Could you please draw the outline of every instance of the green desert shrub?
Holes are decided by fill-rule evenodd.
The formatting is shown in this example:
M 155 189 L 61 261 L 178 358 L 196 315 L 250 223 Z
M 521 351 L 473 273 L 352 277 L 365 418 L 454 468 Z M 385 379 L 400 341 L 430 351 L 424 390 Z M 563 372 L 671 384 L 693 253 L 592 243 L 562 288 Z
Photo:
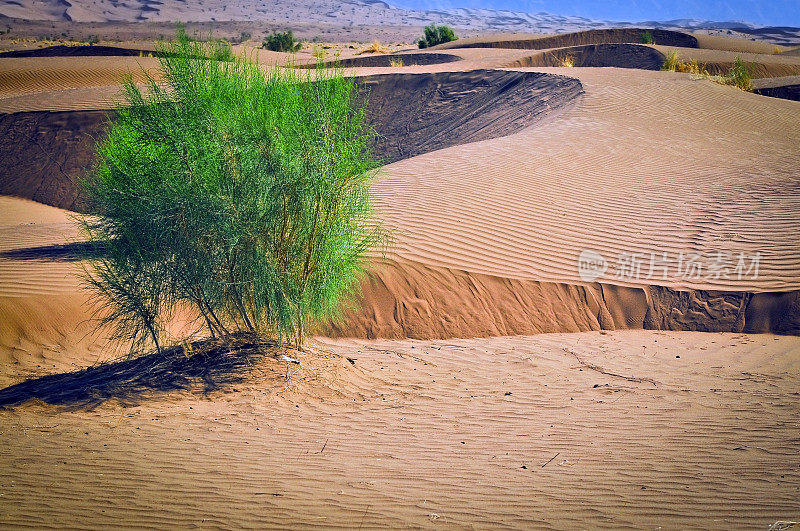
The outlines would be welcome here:
M 205 40 L 195 32 L 194 37 L 190 37 L 186 30 L 185 25 L 179 23 L 177 26 L 177 43 L 184 48 L 190 48 L 189 44 L 195 42 L 204 42 L 204 46 L 196 46 L 194 51 L 205 55 L 199 56 L 219 61 L 233 61 L 235 57 L 231 44 L 223 39 L 215 39 L 210 36 Z M 166 53 L 175 53 L 173 52 L 163 52 Z
M 458 39 L 454 31 L 451 27 L 444 25 L 437 26 L 436 24 L 432 24 L 424 28 L 424 37 L 418 41 L 419 48 L 428 48 L 440 44 L 453 41 Z
M 159 46 L 163 83 L 152 78 L 144 89 L 129 81 L 124 86 L 125 105 L 117 108 L 107 136 L 97 144 L 98 164 L 85 181 L 92 212 L 83 222 L 90 239 L 106 251 L 86 268 L 88 281 L 97 299 L 100 322 L 113 327 L 115 338 L 130 341 L 134 352 L 154 346 L 160 350 L 170 339 L 165 332 L 174 315 L 196 315 L 198 329 L 224 341 L 245 334 L 300 346 L 311 323 L 339 315 L 343 304 L 354 294 L 365 267 L 365 253 L 381 239 L 380 227 L 373 219 L 369 186 L 377 166 L 370 149 L 375 135 L 365 121 L 363 99 L 358 96 L 354 79 L 335 69 L 304 71 L 274 68 L 266 72 L 244 56 L 225 62 L 207 60 L 212 44 L 185 40 Z
M 301 48 L 302 44 L 301 42 L 295 40 L 292 30 L 285 32 L 274 32 L 263 41 L 262 47 L 271 51 L 284 52 L 296 52 Z
M 642 33 L 640 39 L 642 44 L 647 44 L 651 45 L 655 44 L 654 39 L 652 34 L 653 33 L 648 30 Z
M 737 56 L 734 63 L 730 69 L 726 77 L 728 83 L 746 91 L 752 91 L 752 65 L 748 64 L 740 58 L 742 57 Z

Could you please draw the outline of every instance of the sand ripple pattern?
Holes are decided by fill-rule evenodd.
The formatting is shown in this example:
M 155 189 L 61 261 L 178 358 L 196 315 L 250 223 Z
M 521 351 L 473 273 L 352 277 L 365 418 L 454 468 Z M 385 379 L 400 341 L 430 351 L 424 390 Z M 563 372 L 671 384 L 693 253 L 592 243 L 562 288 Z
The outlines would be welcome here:
M 62 210 L 23 199 L 0 196 L 0 298 L 11 298 L 72 293 L 80 291 L 81 283 L 79 276 L 82 267 L 76 262 L 28 256 L 16 257 L 14 253 L 21 250 L 28 251 L 67 244 L 80 239 L 80 229 L 67 211 Z
M 622 252 L 650 258 L 652 253 L 676 262 L 680 253 L 714 257 L 718 253 L 761 257 L 758 278 L 683 278 L 673 264 L 667 278 L 649 279 L 616 278 L 613 268 L 602 281 L 628 285 L 655 283 L 677 288 L 759 291 L 800 289 L 800 173 L 800 107 L 797 103 L 758 96 L 686 75 L 604 68 L 600 69 L 538 69 L 577 76 L 587 92 L 579 106 L 550 121 L 507 137 L 441 150 L 387 166 L 376 188 L 379 210 L 397 236 L 399 255 L 423 263 L 512 278 L 578 283 L 577 258 L 584 249 L 596 250 L 613 264 Z

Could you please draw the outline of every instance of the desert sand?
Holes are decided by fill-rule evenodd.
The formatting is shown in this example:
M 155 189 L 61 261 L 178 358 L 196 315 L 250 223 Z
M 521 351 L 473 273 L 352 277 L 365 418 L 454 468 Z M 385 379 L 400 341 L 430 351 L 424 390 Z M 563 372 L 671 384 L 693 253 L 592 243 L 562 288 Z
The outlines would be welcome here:
M 636 527 L 765 528 L 776 521 L 797 520 L 800 478 L 797 403 L 800 344 L 798 338 L 689 332 L 626 331 L 603 334 L 551 334 L 529 337 L 436 341 L 317 340 L 331 354 L 303 359 L 304 370 L 285 381 L 286 366 L 270 357 L 256 363 L 250 377 L 224 390 L 205 394 L 201 389 L 111 400 L 91 410 L 68 411 L 36 401 L 0 412 L 2 515 L 3 525 L 68 526 L 79 520 L 84 526 L 363 527 L 412 526 L 554 528 Z
M 170 358 L 171 376 L 157 370 L 140 379 L 115 362 L 125 350 L 95 331 L 80 274 L 87 255 L 73 211 L 82 209 L 78 180 L 124 76 L 155 68 L 157 59 L 142 57 L 0 57 L 0 128 L 6 141 L 0 149 L 0 405 L 0 523 L 7 526 L 103 526 L 342 527 L 635 527 L 764 528 L 776 522 L 800 520 L 799 401 L 800 384 L 800 176 L 800 102 L 745 92 L 686 74 L 655 71 L 635 60 L 661 57 L 675 47 L 552 37 L 544 50 L 504 37 L 425 51 L 407 50 L 408 64 L 387 67 L 386 56 L 358 56 L 347 66 L 371 92 L 370 109 L 387 160 L 374 187 L 378 215 L 394 236 L 386 251 L 375 250 L 373 275 L 364 280 L 360 305 L 341 322 L 322 325 L 299 366 L 280 362 L 268 351 L 224 372 L 192 358 Z M 720 38 L 697 38 L 697 47 L 679 47 L 681 55 L 723 65 L 749 49 L 767 77 L 756 89 L 793 86 L 800 59 Z M 682 275 L 674 260 L 697 253 L 707 262 L 717 255 L 759 257 L 758 275 Z M 594 46 L 574 68 L 547 65 L 535 58 L 573 47 Z M 577 267 L 584 250 L 600 254 L 610 266 L 602 277 L 586 280 Z M 650 256 L 664 253 L 669 262 L 648 277 Z M 643 260 L 635 276 L 619 262 L 627 254 Z M 287 55 L 266 54 L 263 64 L 286 63 Z

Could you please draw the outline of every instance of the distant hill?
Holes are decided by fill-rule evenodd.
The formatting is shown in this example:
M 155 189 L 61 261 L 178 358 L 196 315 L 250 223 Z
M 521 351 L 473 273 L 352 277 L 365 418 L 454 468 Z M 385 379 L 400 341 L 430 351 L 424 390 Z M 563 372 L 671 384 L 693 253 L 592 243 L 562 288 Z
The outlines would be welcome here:
M 741 22 L 714 22 L 685 19 L 631 23 L 543 13 L 526 13 L 521 11 L 462 8 L 427 10 L 401 9 L 381 0 L 130 0 L 124 2 L 117 0 L 0 0 L 0 16 L 30 21 L 84 22 L 95 23 L 120 22 L 140 22 L 163 23 L 180 21 L 209 23 L 228 22 L 268 23 L 289 25 L 293 23 L 318 24 L 348 28 L 392 26 L 423 26 L 432 22 L 448 24 L 467 32 L 540 33 L 555 33 L 614 26 L 637 26 L 676 29 L 735 31 L 763 40 L 780 43 L 800 42 L 800 30 L 793 28 L 763 28 Z

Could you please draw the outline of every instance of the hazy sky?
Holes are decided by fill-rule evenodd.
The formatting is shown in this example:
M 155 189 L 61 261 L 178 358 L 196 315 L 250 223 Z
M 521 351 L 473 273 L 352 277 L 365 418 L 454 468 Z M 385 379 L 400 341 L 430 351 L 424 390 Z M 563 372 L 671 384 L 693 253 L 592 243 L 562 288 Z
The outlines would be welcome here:
M 622 21 L 666 20 L 682 18 L 721 21 L 744 21 L 762 25 L 779 25 L 800 27 L 800 0 L 749 1 L 743 0 L 611 0 L 604 1 L 578 0 L 387 0 L 388 3 L 401 7 L 420 9 L 431 9 L 453 7 L 463 7 L 503 9 L 533 13 L 544 12 L 555 14 L 581 16 L 589 18 Z

